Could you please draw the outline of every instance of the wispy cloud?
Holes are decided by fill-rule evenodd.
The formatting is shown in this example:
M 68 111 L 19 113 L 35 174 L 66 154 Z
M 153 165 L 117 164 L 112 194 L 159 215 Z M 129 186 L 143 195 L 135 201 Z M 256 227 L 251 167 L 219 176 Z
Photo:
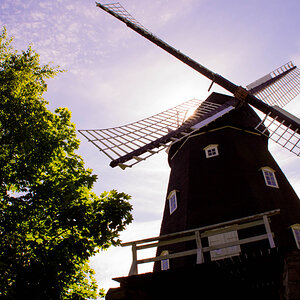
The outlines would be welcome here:
M 15 36 L 15 43 L 17 48 L 23 48 L 30 42 L 39 53 L 44 62 L 53 61 L 72 72 L 78 69 L 80 64 L 84 63 L 89 64 L 93 63 L 91 57 L 100 52 L 98 50 L 95 54 L 95 44 L 99 42 L 99 36 L 101 36 L 101 29 L 92 22 L 97 19 L 96 7 L 91 3 L 79 1 L 60 1 L 42 2 L 34 0 L 27 2 L 20 1 L 14 2 L 3 0 L 0 5 L 2 17 L 0 19 L 2 24 L 8 27 L 9 34 Z M 99 48 L 102 48 L 100 43 Z

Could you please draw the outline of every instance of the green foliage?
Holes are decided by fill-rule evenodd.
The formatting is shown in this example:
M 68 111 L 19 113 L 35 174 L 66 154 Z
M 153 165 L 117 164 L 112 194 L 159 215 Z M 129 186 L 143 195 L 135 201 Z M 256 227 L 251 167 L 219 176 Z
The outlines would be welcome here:
M 40 66 L 39 57 L 30 47 L 20 54 L 13 50 L 5 29 L 0 34 L 0 188 L 0 298 L 11 299 L 25 298 L 36 299 L 96 299 L 99 294 L 92 270 L 87 266 L 88 258 L 100 250 L 119 243 L 118 235 L 132 221 L 130 196 L 116 191 L 105 192 L 98 196 L 91 192 L 93 185 L 97 178 L 90 169 L 85 169 L 83 159 L 75 153 L 79 146 L 79 142 L 76 138 L 75 126 L 71 122 L 71 113 L 65 108 L 59 108 L 53 113 L 46 108 L 47 102 L 41 97 L 47 88 L 45 79 L 53 77 L 61 71 L 48 65 Z

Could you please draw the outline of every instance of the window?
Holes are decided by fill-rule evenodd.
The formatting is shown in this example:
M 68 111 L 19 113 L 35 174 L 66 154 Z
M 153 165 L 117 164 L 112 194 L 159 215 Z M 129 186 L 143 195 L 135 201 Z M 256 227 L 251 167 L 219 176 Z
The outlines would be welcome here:
M 227 243 L 238 241 L 238 235 L 237 231 L 232 231 L 224 233 L 213 235 L 208 237 L 209 245 L 210 246 L 215 246 Z M 235 245 L 237 246 L 226 247 L 228 248 L 222 248 L 210 251 L 211 260 L 215 260 L 222 259 L 233 256 L 236 256 L 240 254 L 241 250 L 239 245 Z
M 164 259 L 162 260 L 161 261 L 161 270 L 168 270 L 170 267 L 169 263 L 169 259 Z M 161 252 L 161 256 L 164 256 L 169 254 L 169 251 L 167 250 L 165 250 Z
M 260 169 L 262 170 L 266 185 L 272 187 L 274 187 L 278 188 L 278 184 L 275 175 L 275 171 L 272 169 L 268 167 L 264 167 Z
M 296 244 L 298 249 L 300 249 L 300 224 L 295 224 L 291 226 L 291 230 L 292 229 Z
M 169 206 L 170 216 L 177 208 L 177 192 L 179 191 L 174 190 L 170 192 L 168 198 L 169 202 Z
M 219 154 L 218 149 L 218 145 L 216 144 L 213 144 L 209 145 L 203 149 L 205 152 L 206 158 L 215 157 L 213 156 L 218 156 Z

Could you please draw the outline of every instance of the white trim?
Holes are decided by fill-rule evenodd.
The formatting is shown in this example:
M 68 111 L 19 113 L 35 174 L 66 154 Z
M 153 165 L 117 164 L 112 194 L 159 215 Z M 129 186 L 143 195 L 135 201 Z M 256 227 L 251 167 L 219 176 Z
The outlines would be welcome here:
M 246 86 L 246 87 L 248 91 L 266 82 L 271 79 L 272 79 L 272 78 L 271 74 L 268 74 L 264 76 L 253 82 Z
M 191 129 L 196 130 L 194 129 L 199 129 L 207 125 L 213 121 L 227 113 L 235 108 L 236 107 L 230 106 L 228 107 L 208 118 L 192 126 Z

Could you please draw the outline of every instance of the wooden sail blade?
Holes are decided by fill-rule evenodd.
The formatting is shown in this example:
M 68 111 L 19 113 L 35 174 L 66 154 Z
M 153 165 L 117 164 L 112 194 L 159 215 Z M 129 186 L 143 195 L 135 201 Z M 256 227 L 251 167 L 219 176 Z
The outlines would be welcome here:
M 175 107 L 153 116 L 130 124 L 114 128 L 94 130 L 79 130 L 79 132 L 104 153 L 113 161 L 109 164 L 113 167 L 118 165 L 122 168 L 131 167 L 136 164 L 168 147 L 172 143 L 184 138 L 188 135 L 218 118 L 236 107 L 238 100 L 234 99 L 221 104 L 193 99 Z M 195 110 L 194 114 L 188 118 L 186 113 L 192 109 Z
M 290 118 L 294 119 L 295 122 L 299 124 L 298 128 L 294 128 L 290 123 L 280 119 L 276 116 L 270 116 L 271 113 L 265 115 L 261 122 L 257 125 L 255 129 L 261 133 L 267 136 L 274 141 L 298 156 L 300 156 L 300 129 L 299 131 L 300 124 L 300 120 L 294 116 L 285 111 L 279 107 L 273 107 L 275 109 L 283 114 L 287 114 Z M 260 126 L 263 123 L 264 127 Z
M 153 149 L 155 149 L 156 153 L 168 147 L 173 143 L 177 142 L 185 138 L 201 128 L 209 124 L 222 116 L 235 108 L 239 101 L 235 99 L 222 105 L 215 104 L 216 108 L 212 109 L 207 109 L 206 103 L 200 105 L 200 109 L 197 110 L 197 114 L 194 115 L 179 128 L 147 144 L 111 162 L 109 166 L 114 167 L 121 164 L 121 166 L 126 162 L 130 161 L 134 158 L 137 162 L 134 162 L 129 165 L 130 167 L 147 158 L 153 155 Z
M 247 86 L 248 91 L 253 95 L 254 95 L 261 100 L 270 105 L 276 105 L 282 107 L 289 103 L 293 99 L 300 93 L 300 70 L 291 62 L 286 64 L 268 74 L 252 83 Z
M 151 142 L 179 128 L 187 118 L 187 114 L 191 111 L 193 112 L 200 104 L 202 101 L 196 99 L 192 99 L 172 108 L 160 113 L 133 123 L 118 127 L 105 129 L 87 130 L 79 130 L 80 133 L 104 153 L 112 160 L 114 160 L 142 147 Z M 207 109 L 213 109 L 218 106 L 212 104 L 211 107 L 207 107 Z M 161 147 L 157 150 L 161 150 L 165 147 Z M 153 155 L 153 152 L 149 152 L 149 155 Z

